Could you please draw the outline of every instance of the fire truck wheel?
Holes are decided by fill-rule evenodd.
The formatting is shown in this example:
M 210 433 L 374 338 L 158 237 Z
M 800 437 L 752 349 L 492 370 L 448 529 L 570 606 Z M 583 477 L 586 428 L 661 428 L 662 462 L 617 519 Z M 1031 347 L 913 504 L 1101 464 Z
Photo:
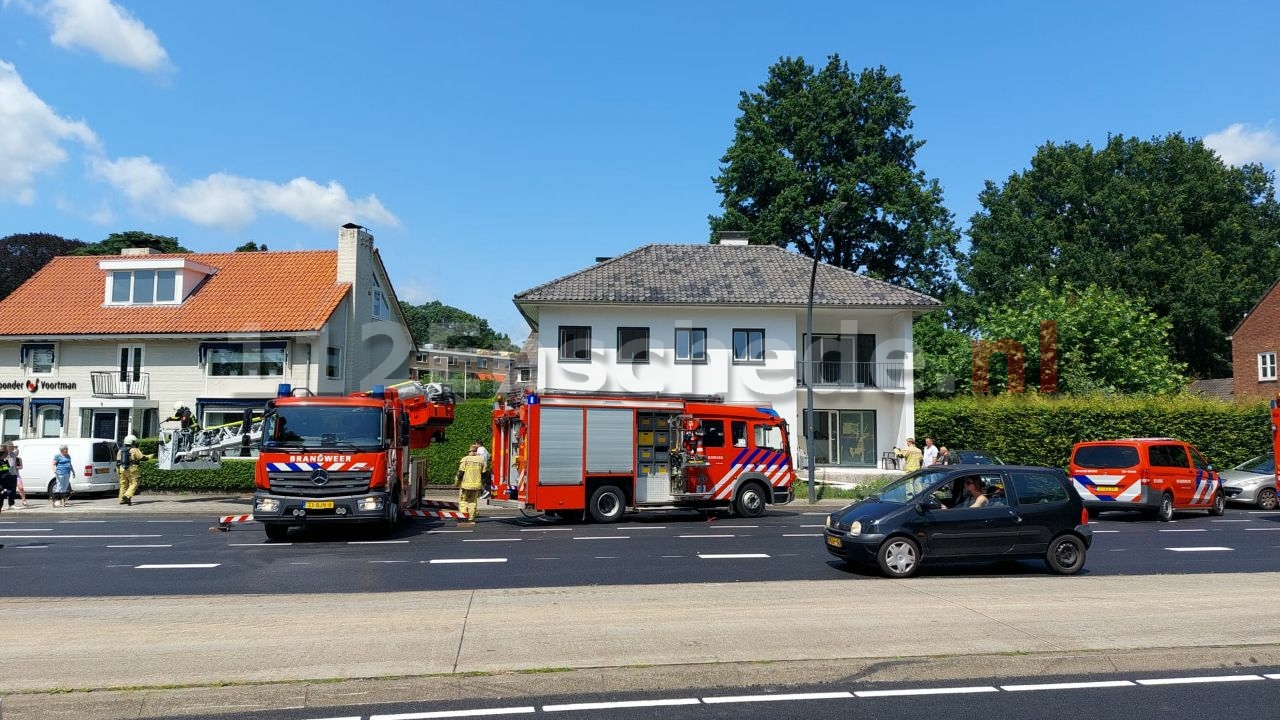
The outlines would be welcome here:
M 620 489 L 612 485 L 601 485 L 592 495 L 589 506 L 590 515 L 595 522 L 604 524 L 616 522 L 621 518 L 625 508 L 625 499 Z
M 890 578 L 907 578 L 915 575 L 919 568 L 920 560 L 920 552 L 918 544 L 909 537 L 901 536 L 896 536 L 888 539 L 880 547 L 877 553 L 878 564 L 883 573 Z
M 399 489 L 395 488 L 389 498 L 387 513 L 387 517 L 383 522 L 383 530 L 387 533 L 392 533 L 399 527 L 401 520 L 401 516 L 399 500 Z
M 281 524 L 265 524 L 264 527 L 266 535 L 269 540 L 278 542 L 286 540 L 289 530 L 289 526 Z
M 1167 522 L 1172 520 L 1174 515 L 1173 499 L 1170 493 L 1163 493 L 1157 512 L 1157 519 L 1162 522 Z
M 766 501 L 763 489 L 758 483 L 748 482 L 741 487 L 734 502 L 734 510 L 738 516 L 746 518 L 755 518 L 763 515 L 766 509 Z
M 1223 493 L 1220 492 L 1215 494 L 1212 504 L 1208 513 L 1213 516 L 1222 516 L 1225 512 L 1225 497 Z

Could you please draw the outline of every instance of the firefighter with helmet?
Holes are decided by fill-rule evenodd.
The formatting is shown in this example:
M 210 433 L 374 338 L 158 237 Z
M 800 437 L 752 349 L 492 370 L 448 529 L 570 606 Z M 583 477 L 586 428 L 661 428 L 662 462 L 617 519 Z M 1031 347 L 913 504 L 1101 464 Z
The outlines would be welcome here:
M 174 414 L 167 420 L 179 422 L 182 430 L 193 431 L 198 429 L 191 410 L 181 401 L 174 402 Z
M 137 448 L 137 437 L 130 433 L 124 439 L 124 443 L 119 451 L 118 464 L 120 481 L 119 482 L 119 503 L 126 505 L 132 505 L 132 498 L 138 490 L 140 479 L 140 469 L 139 464 L 147 457 Z

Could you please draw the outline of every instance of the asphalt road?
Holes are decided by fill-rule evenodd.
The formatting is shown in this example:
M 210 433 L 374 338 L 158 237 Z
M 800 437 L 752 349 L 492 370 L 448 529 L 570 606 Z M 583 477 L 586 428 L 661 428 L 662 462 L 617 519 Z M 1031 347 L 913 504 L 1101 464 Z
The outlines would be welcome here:
M 473 531 L 435 522 L 411 522 L 390 538 L 341 527 L 295 535 L 286 543 L 269 543 L 257 524 L 236 525 L 230 532 L 211 532 L 209 516 L 32 518 L 6 513 L 0 521 L 0 597 L 85 597 L 135 595 L 193 595 L 479 589 L 790 580 L 876 579 L 874 572 L 846 567 L 827 554 L 820 535 L 825 513 L 789 507 L 752 520 L 723 518 L 710 523 L 694 512 L 633 516 L 615 525 L 571 524 L 522 517 L 484 518 Z M 1280 514 L 1232 509 L 1221 519 L 1189 512 L 1170 523 L 1151 522 L 1123 514 L 1108 514 L 1094 522 L 1095 540 L 1084 572 L 1093 575 L 1129 575 L 1274 571 L 1280 568 Z M 1042 562 L 924 567 L 923 574 L 941 576 L 1045 574 Z
M 643 692 L 603 695 L 590 694 L 556 697 L 515 697 L 477 701 L 414 702 L 374 705 L 297 709 L 217 715 L 183 715 L 187 718 L 265 720 L 415 720 L 454 717 L 541 717 L 601 720 L 845 720 L 850 717 L 886 720 L 926 718 L 941 720 L 969 720 L 973 718 L 1045 718 L 1082 717 L 1094 720 L 1199 720 L 1206 717 L 1273 718 L 1280 693 L 1280 668 L 1251 668 L 1246 671 L 1140 674 L 1133 676 L 1117 674 L 975 680 L 970 683 L 949 681 L 902 684 L 842 683 L 782 688 L 749 688 L 740 693 L 722 688 L 706 691 Z

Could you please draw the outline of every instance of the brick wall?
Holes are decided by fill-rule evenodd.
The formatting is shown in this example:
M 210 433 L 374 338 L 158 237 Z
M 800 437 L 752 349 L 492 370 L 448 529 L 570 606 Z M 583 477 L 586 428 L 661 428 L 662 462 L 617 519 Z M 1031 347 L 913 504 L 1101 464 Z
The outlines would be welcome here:
M 1243 322 L 1232 337 L 1233 381 L 1234 396 L 1237 401 L 1245 401 L 1257 398 L 1273 398 L 1280 387 L 1276 380 L 1259 381 L 1258 353 L 1275 352 L 1280 356 L 1280 285 L 1273 285 L 1260 303 Z

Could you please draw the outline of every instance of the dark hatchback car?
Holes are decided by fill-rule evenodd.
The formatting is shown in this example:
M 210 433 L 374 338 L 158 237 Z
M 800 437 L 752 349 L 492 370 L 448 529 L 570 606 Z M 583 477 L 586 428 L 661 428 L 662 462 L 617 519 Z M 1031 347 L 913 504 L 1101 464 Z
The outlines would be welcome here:
M 876 564 L 890 578 L 912 577 L 924 562 L 955 560 L 1043 559 L 1053 573 L 1071 575 L 1083 568 L 1093 535 L 1082 500 L 1063 471 L 1042 466 L 933 466 L 908 474 L 885 487 L 880 493 L 830 514 L 826 520 L 825 541 L 828 552 L 851 563 Z

